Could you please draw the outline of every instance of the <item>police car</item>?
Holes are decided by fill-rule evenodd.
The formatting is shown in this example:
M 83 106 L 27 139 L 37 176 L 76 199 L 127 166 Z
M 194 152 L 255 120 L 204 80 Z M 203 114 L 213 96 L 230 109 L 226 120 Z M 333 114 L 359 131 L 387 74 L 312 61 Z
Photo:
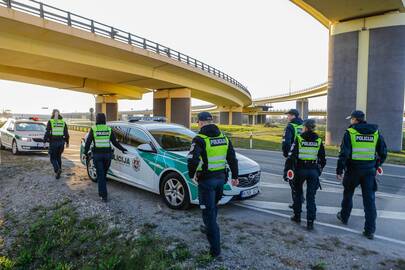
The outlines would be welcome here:
M 119 149 L 114 149 L 113 158 L 107 177 L 160 195 L 168 206 L 173 209 L 186 209 L 192 204 L 198 204 L 198 196 L 197 181 L 188 177 L 187 156 L 193 138 L 197 134 L 181 125 L 152 122 L 144 122 L 140 121 L 135 123 L 119 121 L 107 123 L 112 129 L 118 141 L 128 150 L 127 154 L 122 153 Z M 226 182 L 224 189 L 224 195 L 219 204 L 224 204 L 233 199 L 244 199 L 253 197 L 259 193 L 260 167 L 256 162 L 238 153 L 237 158 L 239 162 L 239 185 L 235 187 Z M 96 171 L 92 159 L 83 154 L 85 139 L 83 137 L 81 148 L 81 161 L 87 168 L 88 176 L 92 181 L 96 181 Z
M 0 129 L 0 149 L 11 149 L 13 154 L 16 155 L 22 152 L 39 152 L 46 151 L 50 145 L 44 142 L 43 138 L 46 130 L 46 126 L 43 122 L 39 122 L 38 119 L 8 119 L 4 125 Z

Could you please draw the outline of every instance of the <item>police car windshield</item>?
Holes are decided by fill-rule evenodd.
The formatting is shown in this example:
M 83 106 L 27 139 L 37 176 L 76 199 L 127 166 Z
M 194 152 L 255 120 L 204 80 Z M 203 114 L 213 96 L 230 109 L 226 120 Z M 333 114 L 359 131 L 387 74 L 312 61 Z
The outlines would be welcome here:
M 157 129 L 149 130 L 152 135 L 162 148 L 168 151 L 188 151 L 190 148 L 192 140 L 196 134 L 190 130 L 184 128 L 178 127 L 180 128 L 173 128 Z
M 16 131 L 37 131 L 44 132 L 46 129 L 45 125 L 42 123 L 35 123 L 25 122 L 21 122 L 16 124 Z

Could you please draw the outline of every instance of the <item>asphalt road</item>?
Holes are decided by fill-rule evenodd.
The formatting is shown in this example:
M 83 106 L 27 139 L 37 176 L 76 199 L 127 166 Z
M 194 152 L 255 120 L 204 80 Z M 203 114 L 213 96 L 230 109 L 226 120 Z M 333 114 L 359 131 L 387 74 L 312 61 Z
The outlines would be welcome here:
M 376 195 L 376 203 L 378 215 L 376 237 L 390 242 L 405 245 L 405 166 L 391 165 L 387 164 L 383 166 L 384 168 L 384 175 L 378 177 L 379 181 L 379 189 Z M 238 149 L 239 153 L 243 154 L 256 161 L 260 164 L 262 170 L 261 187 L 261 194 L 251 200 L 242 201 L 239 205 L 257 211 L 263 212 L 272 215 L 276 215 L 286 217 L 292 213 L 288 206 L 291 201 L 290 189 L 289 185 L 282 180 L 282 175 L 284 163 L 284 159 L 280 152 L 257 150 Z M 336 179 L 335 173 L 337 158 L 328 158 L 328 162 L 321 177 L 322 190 L 318 190 L 316 198 L 317 208 L 317 222 L 324 226 L 334 229 L 341 230 L 351 233 L 360 233 L 364 225 L 364 215 L 361 190 L 358 186 L 354 199 L 352 215 L 347 226 L 342 225 L 336 218 L 336 214 L 339 210 L 343 192 L 343 188 L 339 180 Z M 305 204 L 302 209 L 305 211 Z
M 251 199 L 234 203 L 223 211 L 234 212 L 235 216 L 241 213 L 239 206 L 243 208 L 243 212 L 251 216 L 260 216 L 264 219 L 271 219 L 278 218 L 287 219 L 293 212 L 287 207 L 291 200 L 290 186 L 282 180 L 284 160 L 280 152 L 259 150 L 237 149 L 239 153 L 246 155 L 260 164 L 262 170 L 261 185 L 261 194 Z M 376 202 L 378 213 L 376 238 L 381 240 L 391 247 L 398 245 L 405 248 L 405 166 L 391 165 L 386 164 L 384 168 L 384 175 L 379 177 L 379 190 L 376 194 Z M 322 190 L 318 190 L 316 198 L 317 208 L 317 230 L 342 234 L 361 234 L 364 224 L 364 216 L 361 191 L 359 187 L 354 197 L 354 205 L 351 217 L 347 226 L 341 224 L 336 218 L 336 214 L 340 209 L 343 190 L 341 183 L 335 177 L 336 158 L 328 158 L 328 163 L 321 177 Z M 63 157 L 76 165 L 81 166 L 79 154 L 80 150 L 80 140 L 85 134 L 80 132 L 71 132 L 71 147 L 65 150 Z M 302 211 L 305 218 L 305 204 Z

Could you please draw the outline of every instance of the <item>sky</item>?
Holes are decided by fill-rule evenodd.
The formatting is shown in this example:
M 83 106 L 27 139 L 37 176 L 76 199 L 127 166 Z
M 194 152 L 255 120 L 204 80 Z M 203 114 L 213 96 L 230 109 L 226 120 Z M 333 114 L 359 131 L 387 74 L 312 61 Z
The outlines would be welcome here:
M 206 0 L 202 1 L 190 0 L 155 0 L 151 1 L 129 0 L 108 1 L 104 0 L 44 0 L 43 2 L 136 34 L 185 53 L 221 70 L 232 76 L 247 87 L 254 98 L 286 93 L 291 85 L 291 90 L 298 90 L 327 81 L 328 47 L 328 30 L 312 17 L 287 0 Z M 8 109 L 15 113 L 49 113 L 52 108 L 58 108 L 63 112 L 84 112 L 94 105 L 94 96 L 87 94 L 21 83 L 0 80 L 0 111 Z M 152 107 L 152 94 L 146 94 L 142 100 L 137 101 L 119 100 L 119 110 L 140 110 Z M 326 97 L 310 99 L 310 109 L 326 109 Z M 275 108 L 285 108 L 296 105 L 291 103 L 275 104 Z M 192 105 L 205 104 L 203 101 L 193 100 Z

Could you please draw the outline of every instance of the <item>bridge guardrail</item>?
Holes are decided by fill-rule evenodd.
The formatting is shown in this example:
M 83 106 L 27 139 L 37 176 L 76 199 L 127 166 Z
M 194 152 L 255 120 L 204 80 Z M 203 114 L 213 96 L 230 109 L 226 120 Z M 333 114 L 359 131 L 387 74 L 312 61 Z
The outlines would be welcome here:
M 313 86 L 303 89 L 290 92 L 282 94 L 266 97 L 260 98 L 253 100 L 253 104 L 255 102 L 259 102 L 262 100 L 278 98 L 291 96 L 294 95 L 306 92 L 311 90 L 314 89 L 318 88 L 328 83 L 326 82 Z
M 83 132 L 87 132 L 89 131 L 91 127 L 89 126 L 83 125 L 79 125 L 69 124 L 67 125 L 69 130 L 71 130 Z
M 232 77 L 221 71 L 205 63 L 171 48 L 122 30 L 118 28 L 104 24 L 64 10 L 33 0 L 0 0 L 0 6 L 4 6 L 8 8 L 23 12 L 56 22 L 60 23 L 109 38 L 161 55 L 199 69 L 232 84 L 246 93 L 251 96 L 246 86 L 245 86 Z

